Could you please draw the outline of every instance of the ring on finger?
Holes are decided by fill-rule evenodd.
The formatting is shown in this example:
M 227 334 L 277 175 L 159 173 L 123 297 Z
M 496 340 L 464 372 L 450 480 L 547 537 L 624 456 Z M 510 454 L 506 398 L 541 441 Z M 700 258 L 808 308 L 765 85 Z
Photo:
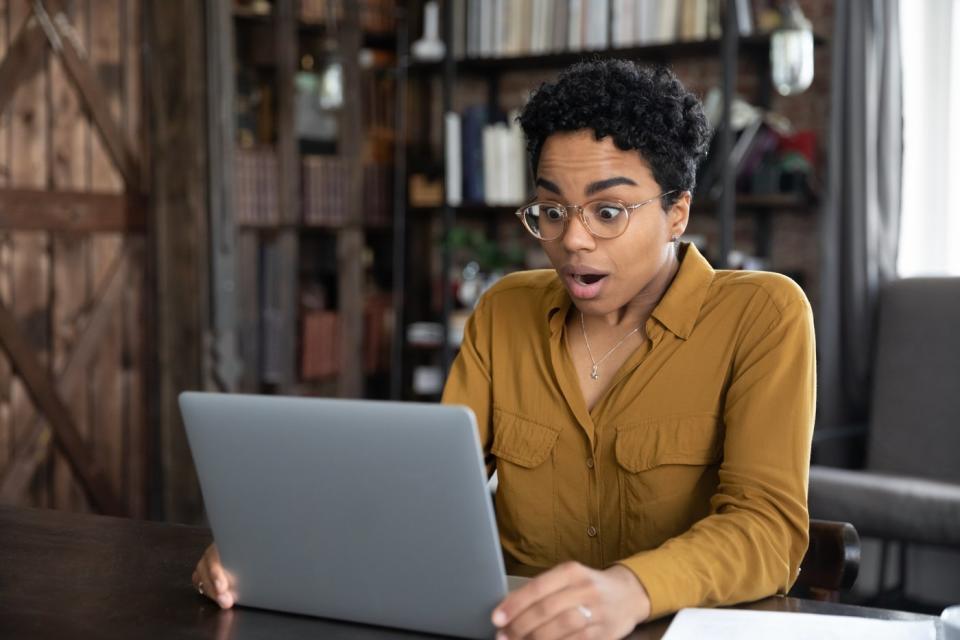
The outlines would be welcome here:
M 593 614 L 592 613 L 591 609 L 584 605 L 578 605 L 577 610 L 587 621 L 591 620 Z

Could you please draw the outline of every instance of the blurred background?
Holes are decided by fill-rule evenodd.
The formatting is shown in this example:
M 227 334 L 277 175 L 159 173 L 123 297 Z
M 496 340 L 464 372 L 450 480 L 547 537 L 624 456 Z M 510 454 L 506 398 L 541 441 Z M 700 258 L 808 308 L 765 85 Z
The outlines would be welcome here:
M 717 268 L 774 270 L 802 285 L 816 313 L 820 386 L 810 503 L 813 516 L 851 521 L 865 538 L 864 563 L 850 600 L 929 612 L 960 599 L 960 205 L 960 126 L 950 116 L 960 112 L 960 0 L 410 0 L 0 0 L 0 503 L 193 523 L 203 521 L 203 505 L 176 402 L 178 392 L 196 390 L 437 401 L 472 306 L 485 289 L 509 271 L 550 266 L 512 213 L 533 192 L 521 133 L 514 117 L 532 90 L 578 59 L 615 57 L 668 66 L 703 100 L 713 133 L 710 152 L 700 168 L 687 235 Z

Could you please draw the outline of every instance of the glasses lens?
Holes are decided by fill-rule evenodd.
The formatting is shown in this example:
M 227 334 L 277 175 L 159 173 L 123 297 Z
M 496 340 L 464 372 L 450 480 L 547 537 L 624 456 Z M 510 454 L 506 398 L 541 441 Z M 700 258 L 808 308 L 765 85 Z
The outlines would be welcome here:
M 622 204 L 616 202 L 600 201 L 595 201 L 584 206 L 584 213 L 589 230 L 598 237 L 609 238 L 619 236 L 625 231 L 628 221 L 628 212 Z
M 528 230 L 537 238 L 545 240 L 552 240 L 561 235 L 563 231 L 566 217 L 564 208 L 554 203 L 538 202 L 523 208 L 523 221 Z

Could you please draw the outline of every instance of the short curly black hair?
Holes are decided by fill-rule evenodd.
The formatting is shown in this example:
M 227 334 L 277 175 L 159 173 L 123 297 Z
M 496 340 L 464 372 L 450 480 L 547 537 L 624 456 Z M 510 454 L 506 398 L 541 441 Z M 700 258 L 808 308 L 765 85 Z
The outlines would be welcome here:
M 709 127 L 699 99 L 687 90 L 671 70 L 665 67 L 648 68 L 623 59 L 596 59 L 577 63 L 562 71 L 555 81 L 543 83 L 531 96 L 518 118 L 527 140 L 527 147 L 532 169 L 536 176 L 541 151 L 546 139 L 555 132 L 593 129 L 597 141 L 609 135 L 620 150 L 637 150 L 650 167 L 654 178 L 663 190 L 694 191 L 697 166 L 706 153 L 709 141 Z M 666 209 L 678 199 L 679 193 L 664 198 L 663 205 Z

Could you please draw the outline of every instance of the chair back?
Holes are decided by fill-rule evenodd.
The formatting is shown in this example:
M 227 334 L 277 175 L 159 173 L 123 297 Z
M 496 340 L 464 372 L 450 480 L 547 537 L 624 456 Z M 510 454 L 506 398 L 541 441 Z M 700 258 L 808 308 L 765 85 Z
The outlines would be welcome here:
M 940 278 L 908 278 L 891 282 L 882 289 L 880 297 L 866 466 L 870 470 L 960 483 L 960 277 Z

